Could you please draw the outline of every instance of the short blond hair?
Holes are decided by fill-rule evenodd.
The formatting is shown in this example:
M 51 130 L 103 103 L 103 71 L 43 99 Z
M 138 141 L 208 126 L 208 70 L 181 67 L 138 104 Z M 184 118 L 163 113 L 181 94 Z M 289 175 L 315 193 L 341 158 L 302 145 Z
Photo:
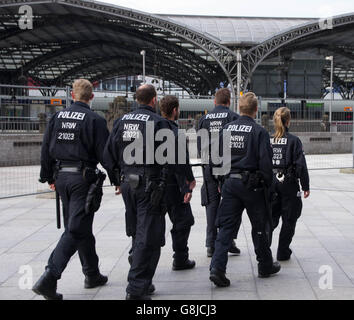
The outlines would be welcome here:
M 89 81 L 85 79 L 78 79 L 74 81 L 73 86 L 73 92 L 75 96 L 75 99 L 79 101 L 84 101 L 86 102 L 90 100 L 92 95 L 93 90 L 93 86 L 90 81 Z
M 239 107 L 240 113 L 242 113 L 248 115 L 253 115 L 257 110 L 258 104 L 258 100 L 256 96 L 253 92 L 248 92 L 239 98 Z

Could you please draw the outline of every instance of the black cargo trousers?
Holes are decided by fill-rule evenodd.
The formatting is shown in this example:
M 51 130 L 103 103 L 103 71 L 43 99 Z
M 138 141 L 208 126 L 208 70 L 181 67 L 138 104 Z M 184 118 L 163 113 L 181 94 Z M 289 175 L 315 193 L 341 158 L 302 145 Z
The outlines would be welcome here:
M 194 219 L 191 208 L 190 203 L 186 204 L 182 203 L 182 204 L 175 205 L 170 207 L 168 205 L 168 213 L 173 226 L 171 230 L 172 244 L 174 253 L 173 257 L 177 265 L 185 263 L 188 259 L 189 255 L 188 241 L 191 229 L 194 224 Z
M 266 269 L 271 267 L 273 263 L 272 253 L 270 247 L 269 238 L 266 231 L 267 219 L 266 206 L 263 189 L 259 189 L 255 191 L 247 189 L 241 179 L 227 178 L 223 184 L 222 193 L 222 199 L 219 214 L 217 218 L 217 223 L 219 230 L 217 237 L 214 255 L 213 255 L 210 268 L 214 268 L 222 272 L 226 272 L 226 268 L 228 259 L 228 249 L 234 233 L 235 228 L 241 216 L 244 209 L 246 209 L 248 215 L 252 226 L 252 238 L 255 250 L 257 260 L 260 267 Z
M 161 247 L 165 246 L 165 215 L 155 209 L 151 208 L 149 196 L 145 191 L 146 187 L 146 179 L 142 179 L 140 184 L 135 190 L 131 187 L 128 181 L 124 181 L 121 185 L 121 190 L 126 210 L 125 214 L 126 224 L 126 229 L 127 237 L 133 237 L 131 255 L 132 253 L 132 263 L 128 275 L 128 284 L 126 292 L 132 295 L 141 296 L 146 295 L 150 286 L 158 264 L 161 252 Z
M 286 178 L 283 184 L 277 181 L 275 184 L 275 189 L 277 196 L 275 200 L 272 204 L 272 210 L 273 224 L 274 230 L 278 225 L 282 217 L 282 227 L 279 235 L 278 254 L 281 255 L 287 256 L 292 253 L 289 247 L 292 241 L 295 231 L 297 221 L 301 215 L 302 207 L 302 202 L 299 183 L 295 178 Z
M 73 173 L 65 172 L 59 172 L 55 182 L 55 186 L 61 198 L 63 206 L 64 226 L 65 230 L 60 239 L 56 247 L 50 256 L 47 267 L 56 278 L 60 279 L 62 273 L 66 267 L 71 257 L 78 251 L 79 256 L 82 266 L 83 273 L 87 276 L 94 276 L 99 273 L 99 269 L 98 265 L 99 261 L 96 251 L 95 244 L 95 238 L 92 230 L 94 213 L 85 214 L 85 204 L 90 184 L 83 178 L 82 172 Z
M 218 185 L 214 178 L 212 178 L 210 174 L 206 173 L 206 169 L 204 172 L 204 178 L 203 185 L 201 191 L 202 205 L 206 206 L 206 217 L 207 221 L 206 238 L 206 247 L 210 247 L 215 248 L 215 242 L 217 237 L 218 231 L 216 224 L 217 217 L 219 212 L 220 208 L 221 195 L 218 190 Z M 242 217 L 240 216 L 236 223 L 232 239 L 237 239 L 238 234 L 242 220 Z

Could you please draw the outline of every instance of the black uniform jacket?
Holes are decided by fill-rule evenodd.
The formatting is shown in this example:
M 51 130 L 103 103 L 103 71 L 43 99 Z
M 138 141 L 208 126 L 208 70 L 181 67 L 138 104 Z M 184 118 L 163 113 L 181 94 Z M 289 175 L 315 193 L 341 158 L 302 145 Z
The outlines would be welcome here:
M 86 165 L 94 167 L 99 163 L 103 164 L 103 152 L 109 133 L 106 124 L 106 120 L 91 110 L 89 106 L 82 102 L 75 102 L 68 108 L 58 112 L 51 118 L 45 132 L 41 152 L 41 169 L 40 176 L 42 181 L 53 182 L 53 176 L 54 166 L 57 160 L 77 162 L 82 162 Z
M 300 179 L 300 181 L 303 191 L 309 191 L 309 177 L 306 160 L 301 141 L 299 138 L 289 133 L 287 128 L 284 137 L 276 139 L 271 137 L 270 141 L 272 146 L 273 152 L 273 167 L 277 169 L 287 169 L 293 167 L 295 171 L 296 178 Z

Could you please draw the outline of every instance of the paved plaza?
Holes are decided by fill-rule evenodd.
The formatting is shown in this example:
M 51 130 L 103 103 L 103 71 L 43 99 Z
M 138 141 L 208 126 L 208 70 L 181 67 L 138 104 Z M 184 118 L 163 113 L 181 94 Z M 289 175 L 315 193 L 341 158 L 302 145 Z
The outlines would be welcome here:
M 354 175 L 339 173 L 339 170 L 318 170 L 310 172 L 312 192 L 310 199 L 304 201 L 303 214 L 299 221 L 293 247 L 294 254 L 291 261 L 283 263 L 281 273 L 268 279 L 258 279 L 257 268 L 248 217 L 244 214 L 237 244 L 243 252 L 239 257 L 229 257 L 227 275 L 231 281 L 230 288 L 216 288 L 209 280 L 209 267 L 210 259 L 206 257 L 206 250 L 204 246 L 206 223 L 204 208 L 200 207 L 200 177 L 192 202 L 195 221 L 190 238 L 190 257 L 196 260 L 196 269 L 188 271 L 172 271 L 172 254 L 170 230 L 171 225 L 167 217 L 166 245 L 163 249 L 154 281 L 156 288 L 155 300 L 226 300 L 253 299 L 257 300 L 274 299 L 354 299 Z M 28 289 L 20 289 L 19 284 L 27 283 L 19 271 L 33 270 L 33 280 L 36 281 L 43 271 L 47 260 L 62 232 L 56 229 L 55 210 L 55 200 L 29 196 L 0 200 L 0 299 L 43 299 Z M 113 188 L 105 188 L 103 204 L 96 216 L 94 225 L 101 272 L 109 276 L 109 284 L 100 288 L 87 290 L 83 288 L 84 277 L 82 273 L 78 255 L 73 257 L 58 284 L 58 291 L 64 294 L 64 299 L 81 300 L 117 300 L 124 299 L 129 266 L 127 258 L 131 240 L 125 236 L 124 208 L 122 198 L 114 195 Z M 318 273 L 321 267 L 328 271 L 333 270 L 333 289 L 320 289 L 321 278 L 324 274 Z M 275 232 L 272 250 L 275 255 L 279 229 Z

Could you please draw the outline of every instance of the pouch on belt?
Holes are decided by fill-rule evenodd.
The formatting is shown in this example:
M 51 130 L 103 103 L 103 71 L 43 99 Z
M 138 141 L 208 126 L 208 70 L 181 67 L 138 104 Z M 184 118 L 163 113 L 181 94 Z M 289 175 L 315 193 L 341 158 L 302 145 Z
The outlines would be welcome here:
M 127 176 L 127 181 L 131 188 L 132 189 L 136 189 L 140 186 L 141 180 L 141 176 L 139 175 L 134 174 L 130 174 L 128 175 Z

